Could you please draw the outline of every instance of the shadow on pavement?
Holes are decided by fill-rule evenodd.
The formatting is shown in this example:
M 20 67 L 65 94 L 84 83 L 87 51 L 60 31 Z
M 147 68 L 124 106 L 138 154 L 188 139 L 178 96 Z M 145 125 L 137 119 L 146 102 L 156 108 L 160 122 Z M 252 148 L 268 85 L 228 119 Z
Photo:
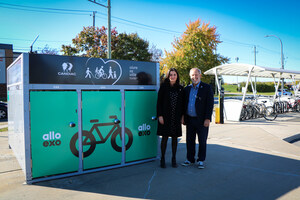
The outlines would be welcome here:
M 110 197 L 160 199 L 276 199 L 284 195 L 300 186 L 300 161 L 298 160 L 251 151 L 212 144 L 208 144 L 207 159 L 204 170 L 197 169 L 195 166 L 172 168 L 170 162 L 171 158 L 170 145 L 168 146 L 168 150 L 166 158 L 168 168 L 164 169 L 159 168 L 159 161 L 156 161 L 138 165 L 67 178 L 38 183 L 33 186 L 39 186 L 63 189 L 63 190 L 80 191 L 88 194 L 109 195 Z M 185 161 L 185 144 L 180 143 L 178 147 L 177 159 L 179 163 Z

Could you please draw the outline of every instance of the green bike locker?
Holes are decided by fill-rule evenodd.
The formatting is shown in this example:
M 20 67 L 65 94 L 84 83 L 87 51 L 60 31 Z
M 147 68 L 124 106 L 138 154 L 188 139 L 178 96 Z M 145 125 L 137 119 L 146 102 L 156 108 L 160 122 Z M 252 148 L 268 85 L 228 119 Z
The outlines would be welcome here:
M 30 103 L 31 109 L 30 116 L 31 132 L 32 176 L 34 178 L 70 172 L 78 171 L 78 157 L 73 156 L 69 148 L 69 142 L 74 132 L 78 132 L 78 126 L 70 127 L 70 123 L 77 124 L 77 95 L 76 91 L 30 91 Z
M 157 121 L 152 119 L 153 116 L 156 116 L 156 107 L 157 91 L 126 91 L 125 94 L 126 105 L 125 106 L 125 111 L 126 127 L 132 130 L 133 138 L 133 143 L 130 149 L 126 150 L 126 162 L 130 162 L 144 159 L 156 157 L 157 153 L 157 136 L 156 132 L 157 128 Z
M 87 152 L 89 148 L 94 148 L 93 152 L 83 158 L 83 167 L 85 170 L 88 169 L 119 164 L 121 163 L 122 157 L 122 152 L 115 151 L 112 145 L 112 137 L 116 136 L 117 144 L 122 145 L 120 136 L 121 130 L 119 124 L 114 124 L 114 119 L 121 119 L 121 91 L 82 91 L 82 115 L 83 139 L 83 152 Z M 93 139 L 94 146 L 89 145 L 84 143 L 85 137 L 90 137 L 89 140 Z
M 156 116 L 156 100 L 159 87 L 159 64 L 151 62 L 146 62 L 70 56 L 48 55 L 24 53 L 19 56 L 7 69 L 8 113 L 8 142 L 24 174 L 27 183 L 32 183 L 117 168 L 153 161 L 157 159 L 157 142 L 158 138 L 156 134 L 157 123 Z

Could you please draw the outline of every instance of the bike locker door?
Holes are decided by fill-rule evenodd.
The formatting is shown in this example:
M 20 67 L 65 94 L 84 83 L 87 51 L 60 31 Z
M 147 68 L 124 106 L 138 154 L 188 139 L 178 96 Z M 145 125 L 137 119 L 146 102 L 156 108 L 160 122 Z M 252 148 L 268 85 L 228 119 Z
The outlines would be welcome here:
M 132 132 L 133 138 L 132 144 L 130 148 L 126 152 L 126 162 L 136 161 L 156 157 L 157 155 L 157 121 L 152 121 L 152 117 L 156 115 L 156 111 L 157 91 L 125 91 L 125 102 L 126 100 L 125 109 L 125 124 L 126 128 Z
M 77 132 L 78 128 L 77 124 L 78 120 L 77 110 L 78 104 L 78 100 L 76 91 L 30 91 L 30 114 L 31 136 L 32 176 L 34 178 L 70 172 L 78 171 L 79 165 L 78 157 L 75 157 L 70 150 L 69 143 L 73 134 Z
M 121 129 L 120 124 L 115 124 L 114 122 L 116 119 L 121 120 L 121 107 L 122 97 L 120 91 L 82 91 L 82 115 L 83 139 L 82 137 L 83 145 L 83 167 L 85 170 L 95 168 L 120 164 L 122 160 L 122 152 L 118 150 L 121 149 L 122 145 L 121 138 Z M 119 149 L 115 147 L 119 144 Z

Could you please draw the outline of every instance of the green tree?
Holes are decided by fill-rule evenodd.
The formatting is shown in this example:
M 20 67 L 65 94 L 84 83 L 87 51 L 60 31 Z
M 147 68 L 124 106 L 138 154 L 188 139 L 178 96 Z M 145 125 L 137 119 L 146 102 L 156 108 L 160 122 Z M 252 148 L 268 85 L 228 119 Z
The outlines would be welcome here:
M 216 27 L 212 26 L 208 23 L 204 23 L 199 19 L 194 22 L 188 22 L 186 30 L 181 37 L 175 39 L 172 44 L 173 48 L 170 52 L 165 51 L 166 58 L 165 56 L 160 63 L 161 69 L 161 75 L 166 73 L 169 68 L 173 67 L 177 69 L 180 75 L 182 83 L 186 84 L 190 83 L 189 73 L 190 69 L 196 67 L 200 68 L 202 72 L 229 61 L 229 59 L 216 53 L 217 45 L 222 42 L 219 40 L 219 36 L 216 31 Z M 202 80 L 207 83 L 211 83 L 214 77 L 202 75 Z
M 74 46 L 68 45 L 62 45 L 62 49 L 63 55 L 73 56 L 75 55 L 91 57 L 97 57 L 106 58 L 107 56 L 107 36 L 106 32 L 107 30 L 108 29 L 103 26 L 101 28 L 97 27 L 90 26 L 88 27 L 83 27 L 83 29 L 73 40 L 72 38 L 72 42 Z M 111 32 L 111 46 L 112 50 L 114 50 L 118 39 L 117 38 L 117 34 L 118 34 L 115 28 L 113 28 Z
M 92 57 L 105 58 L 107 57 L 107 29 L 103 26 L 100 28 L 91 26 L 89 27 L 84 27 L 82 31 L 72 40 L 73 46 L 69 45 L 62 45 L 62 51 L 64 55 L 74 56 L 73 55 Z M 111 54 L 113 59 L 133 60 L 140 61 L 151 61 L 152 54 L 149 50 L 149 42 L 139 37 L 137 33 L 128 34 L 124 33 L 118 34 L 116 28 L 112 29 L 111 46 Z
M 150 61 L 152 57 L 152 55 L 149 51 L 149 45 L 148 41 L 144 40 L 143 39 L 139 37 L 137 33 L 125 34 L 127 33 L 122 33 L 117 36 L 117 40 L 115 48 L 112 51 L 112 58 L 117 59 L 129 60 L 142 61 Z

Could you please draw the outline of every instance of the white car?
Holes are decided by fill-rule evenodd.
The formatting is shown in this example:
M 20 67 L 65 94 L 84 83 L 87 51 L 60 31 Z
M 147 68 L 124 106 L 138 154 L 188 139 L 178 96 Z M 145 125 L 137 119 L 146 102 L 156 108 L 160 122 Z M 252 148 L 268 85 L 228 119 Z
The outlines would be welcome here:
M 283 95 L 287 95 L 292 96 L 292 93 L 288 91 L 285 89 L 283 89 Z M 281 96 L 281 89 L 278 89 L 278 95 Z

